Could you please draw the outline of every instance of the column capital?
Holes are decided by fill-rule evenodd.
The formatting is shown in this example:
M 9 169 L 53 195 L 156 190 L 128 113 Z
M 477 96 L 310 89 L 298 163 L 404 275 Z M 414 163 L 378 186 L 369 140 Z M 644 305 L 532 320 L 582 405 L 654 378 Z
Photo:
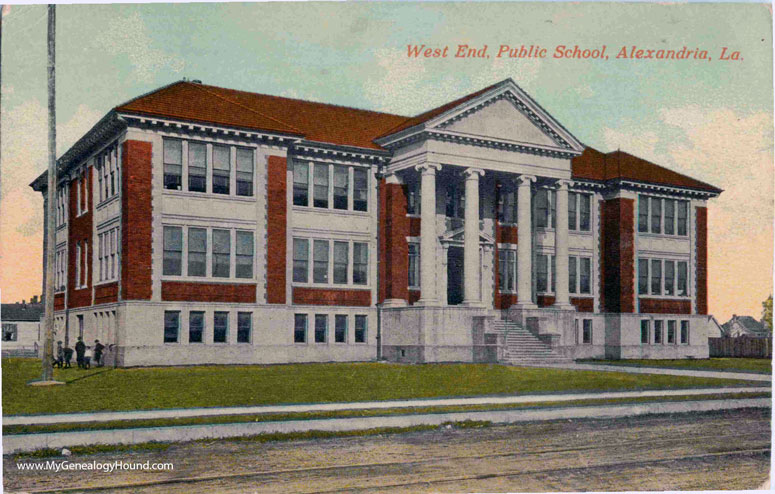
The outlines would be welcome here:
M 419 171 L 424 174 L 434 174 L 441 169 L 441 165 L 436 163 L 425 162 L 415 166 L 415 170 Z
M 519 175 L 515 180 L 519 187 L 520 186 L 530 186 L 532 182 L 536 182 L 537 178 L 536 176 L 530 175 Z
M 468 179 L 477 179 L 485 174 L 485 172 L 483 169 L 471 167 L 463 171 L 463 175 Z
M 560 179 L 556 181 L 554 185 L 557 189 L 562 190 L 566 190 L 570 187 L 574 185 L 574 181 L 567 179 Z

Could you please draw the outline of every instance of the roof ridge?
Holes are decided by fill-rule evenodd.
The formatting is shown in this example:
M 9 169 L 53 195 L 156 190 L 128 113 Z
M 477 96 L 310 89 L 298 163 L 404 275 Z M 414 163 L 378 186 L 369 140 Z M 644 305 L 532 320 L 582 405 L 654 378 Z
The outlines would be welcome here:
M 257 114 L 263 117 L 285 126 L 304 136 L 304 132 L 294 126 L 271 116 L 265 114 L 255 109 L 241 103 L 233 101 L 230 99 L 213 91 L 206 89 L 203 84 L 193 83 L 187 83 L 193 86 L 198 86 L 202 90 L 213 96 Z
M 113 111 L 118 108 L 126 106 L 140 99 L 150 95 L 169 88 L 177 84 L 181 84 L 187 82 L 189 82 L 185 80 L 178 80 L 154 89 L 148 91 L 128 100 L 120 104 L 113 107 Z
M 406 119 L 413 118 L 408 116 L 392 113 L 383 112 L 362 108 L 337 104 L 290 97 L 249 91 L 206 84 L 198 84 L 199 86 L 220 89 L 257 96 L 260 96 L 292 101 L 312 104 L 330 107 L 342 108 L 361 112 L 398 117 Z

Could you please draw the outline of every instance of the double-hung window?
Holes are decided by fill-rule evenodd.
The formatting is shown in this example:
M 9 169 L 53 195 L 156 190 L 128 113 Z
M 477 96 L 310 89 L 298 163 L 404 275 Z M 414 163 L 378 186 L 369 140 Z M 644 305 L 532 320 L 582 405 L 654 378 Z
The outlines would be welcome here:
M 213 337 L 213 343 L 226 343 L 228 335 L 228 320 L 229 312 L 214 312 Z
M 591 293 L 591 259 L 582 257 L 579 260 L 579 293 L 583 294 L 587 294 Z
M 592 325 L 593 321 L 590 319 L 584 319 L 582 327 L 582 344 L 592 344 L 592 332 L 593 330 Z
M 420 246 L 416 243 L 408 243 L 408 286 L 411 288 L 418 288 L 420 285 Z
M 329 182 L 329 165 L 327 165 L 316 163 L 313 169 L 314 176 L 313 191 L 313 206 L 319 208 L 328 208 Z
M 349 248 L 349 242 L 338 242 L 338 241 L 334 243 L 334 265 L 333 282 L 336 284 L 347 284 L 348 282 Z
M 687 281 L 688 271 L 688 263 L 679 261 L 677 267 L 677 296 L 688 296 L 688 285 Z
M 348 317 L 347 315 L 337 314 L 335 317 L 335 343 L 347 343 L 347 335 Z
M 182 227 L 165 226 L 163 230 L 164 235 L 163 242 L 163 275 L 181 275 L 182 251 Z
M 668 320 L 667 323 L 667 344 L 675 344 L 676 340 L 675 341 L 676 333 L 676 320 Z
M 642 295 L 688 296 L 688 292 L 687 288 L 688 262 L 684 261 L 639 258 L 638 261 L 638 293 Z
M 577 200 L 578 194 L 569 191 L 568 196 L 568 226 L 569 230 L 577 230 Z
M 164 343 L 178 343 L 178 338 L 180 326 L 180 311 L 164 311 L 164 328 L 163 339 Z
M 654 320 L 654 344 L 663 344 L 663 321 L 659 320 Z
M 688 210 L 689 202 L 685 200 L 653 197 L 644 195 L 639 195 L 638 200 L 638 231 L 643 233 L 649 232 L 659 234 L 685 236 L 688 234 Z
M 236 271 L 235 276 L 238 278 L 253 278 L 254 250 L 254 239 L 253 232 L 249 231 L 236 231 Z
M 648 294 L 649 280 L 649 261 L 642 258 L 638 260 L 638 294 Z
M 662 293 L 661 282 L 662 284 L 662 264 L 661 260 L 651 259 L 651 295 L 661 295 Z
M 102 202 L 106 198 L 103 193 L 103 171 L 105 164 L 104 156 L 98 156 L 95 161 L 94 172 L 97 176 L 98 180 L 98 191 L 99 201 Z
M 344 210 L 348 210 L 349 184 L 349 167 L 337 165 L 334 168 L 334 190 L 333 205 L 334 209 Z
M 364 212 L 368 210 L 368 169 L 360 168 L 355 167 L 353 171 L 354 181 L 354 186 L 353 209 L 356 211 L 362 211 Z
M 497 209 L 498 221 L 502 223 L 512 224 L 517 222 L 516 190 L 505 191 L 503 187 L 499 188 Z
M 673 235 L 675 232 L 675 201 L 671 200 L 664 200 L 664 233 L 668 235 Z
M 536 208 L 536 228 L 554 228 L 555 226 L 556 214 L 555 191 L 548 189 L 538 189 L 535 194 Z
M 294 163 L 293 172 L 293 205 L 298 206 L 309 206 L 309 165 L 306 163 Z
M 236 194 L 239 196 L 253 196 L 254 155 L 253 149 L 240 148 L 236 148 Z
M 207 252 L 207 230 L 203 228 L 188 228 L 188 265 L 187 272 L 188 276 L 205 277 L 207 264 L 206 260 Z
M 189 313 L 189 343 L 201 343 L 203 342 L 205 314 L 203 311 L 193 311 Z
M 182 176 L 182 141 L 177 139 L 164 139 L 163 144 L 164 170 L 164 188 L 170 190 L 181 190 Z
M 368 244 L 355 242 L 353 245 L 353 284 L 360 285 L 364 285 L 368 283 Z
M 327 341 L 328 319 L 327 315 L 316 314 L 315 317 L 314 340 L 315 343 L 326 343 Z
M 419 215 L 421 212 L 420 187 L 420 184 L 416 182 L 411 182 L 406 185 L 407 207 L 407 214 L 412 215 Z
M 248 312 L 238 312 L 237 343 L 251 343 L 252 318 L 252 313 Z
M 305 314 L 294 314 L 294 343 L 305 343 L 307 339 L 307 332 L 308 316 Z
M 355 315 L 355 324 L 354 339 L 355 343 L 366 343 L 367 325 L 367 315 Z
M 689 321 L 687 320 L 682 320 L 680 324 L 680 344 L 688 344 L 689 334 Z
M 649 228 L 649 196 L 639 195 L 638 204 L 638 231 L 643 233 L 648 232 Z
M 293 238 L 293 282 L 307 283 L 309 278 L 309 240 L 305 239 Z
M 502 249 L 498 251 L 499 285 L 499 290 L 502 292 L 514 292 L 516 288 L 516 251 L 511 249 Z
M 329 281 L 328 273 L 329 269 L 329 241 L 325 240 L 314 240 L 313 245 L 313 283 L 328 283 Z
M 231 156 L 230 148 L 226 146 L 214 145 L 212 147 L 213 156 L 212 185 L 212 192 L 218 194 L 230 194 L 230 188 Z
M 579 194 L 579 230 L 584 231 L 590 231 L 591 205 L 591 195 L 587 194 Z
M 656 198 L 650 198 L 651 218 L 651 233 L 655 233 L 657 234 L 662 232 L 661 223 L 661 217 L 662 203 L 660 199 Z
M 188 190 L 195 192 L 206 192 L 207 172 L 207 159 L 206 144 L 197 142 L 188 142 Z
M 550 287 L 550 255 L 538 255 L 536 258 L 537 262 L 536 275 L 536 291 L 540 293 L 548 292 Z
M 678 236 L 686 236 L 688 228 L 687 224 L 688 210 L 688 201 L 677 201 L 677 228 L 676 228 Z
M 213 243 L 212 268 L 212 277 L 224 277 L 229 278 L 230 273 L 231 232 L 228 230 L 221 230 L 215 229 L 212 231 Z
M 674 295 L 675 287 L 674 288 L 675 276 L 675 261 L 665 260 L 664 263 L 664 295 Z
M 650 321 L 647 319 L 642 320 L 640 325 L 641 329 L 641 344 L 650 344 Z

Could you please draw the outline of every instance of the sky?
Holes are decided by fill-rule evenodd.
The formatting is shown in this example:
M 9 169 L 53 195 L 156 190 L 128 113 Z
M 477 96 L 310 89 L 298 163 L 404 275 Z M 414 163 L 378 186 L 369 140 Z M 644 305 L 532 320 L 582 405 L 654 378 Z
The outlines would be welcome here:
M 272 3 L 64 5 L 57 6 L 57 148 L 60 155 L 113 107 L 140 94 L 185 77 L 220 86 L 409 115 L 414 115 L 511 76 L 515 81 L 582 142 L 603 151 L 621 149 L 723 188 L 725 193 L 709 203 L 709 306 L 721 323 L 734 314 L 761 316 L 761 303 L 773 290 L 773 146 L 772 13 L 765 4 L 527 3 Z M 42 198 L 27 185 L 46 168 L 46 7 L 41 5 L 14 5 L 4 11 L 2 54 L 2 154 L 0 194 L 0 288 L 4 302 L 26 299 L 41 292 Z M 466 44 L 478 48 L 488 45 L 490 59 L 413 59 L 406 56 L 409 43 L 439 47 Z M 621 46 L 649 49 L 706 49 L 711 60 L 638 60 L 615 58 Z M 553 59 L 558 44 L 592 49 L 607 46 L 608 60 Z M 500 44 L 546 47 L 549 57 L 512 59 L 494 57 Z M 722 46 L 740 53 L 741 60 L 719 61 Z

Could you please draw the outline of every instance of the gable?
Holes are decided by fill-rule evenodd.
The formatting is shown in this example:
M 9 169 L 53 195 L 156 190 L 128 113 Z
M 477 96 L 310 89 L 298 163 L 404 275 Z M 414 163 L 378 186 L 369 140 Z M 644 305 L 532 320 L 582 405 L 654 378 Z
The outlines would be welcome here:
M 560 144 L 546 134 L 529 118 L 517 108 L 512 102 L 505 98 L 501 98 L 489 104 L 446 125 L 442 124 L 444 129 L 463 134 L 494 139 L 520 142 L 545 146 L 560 146 Z

